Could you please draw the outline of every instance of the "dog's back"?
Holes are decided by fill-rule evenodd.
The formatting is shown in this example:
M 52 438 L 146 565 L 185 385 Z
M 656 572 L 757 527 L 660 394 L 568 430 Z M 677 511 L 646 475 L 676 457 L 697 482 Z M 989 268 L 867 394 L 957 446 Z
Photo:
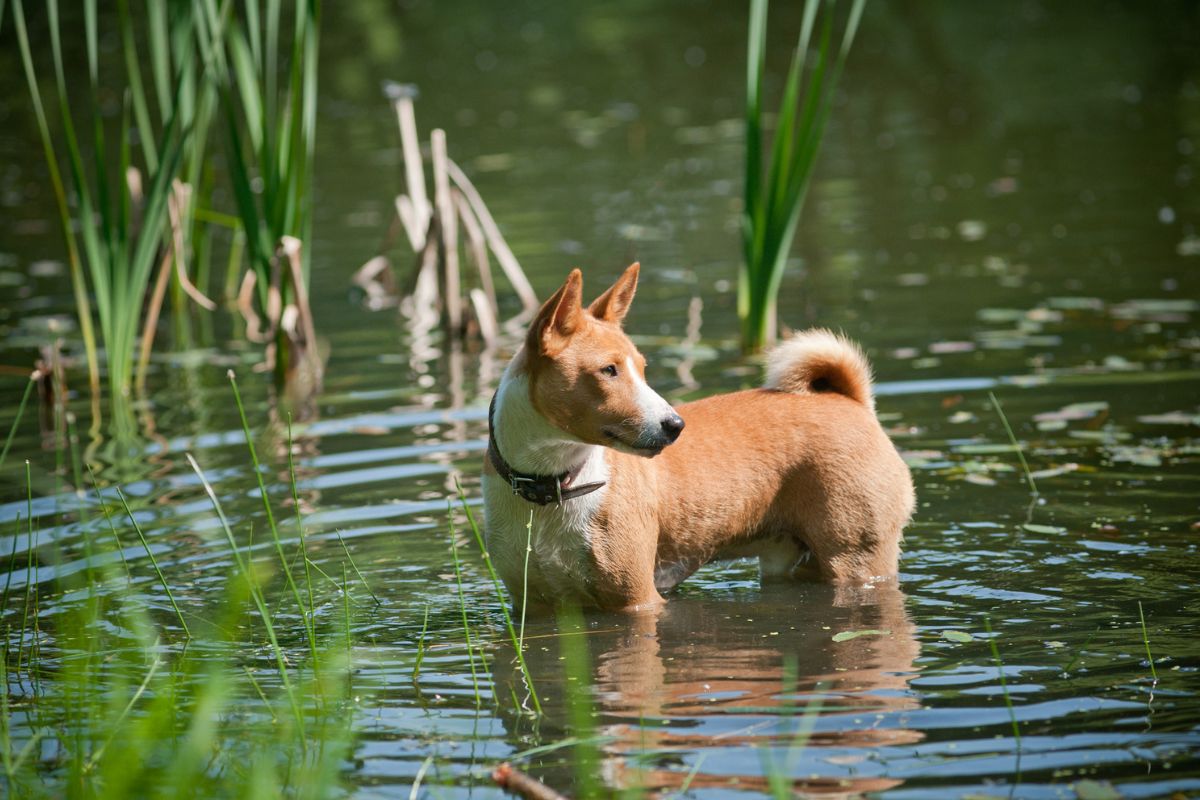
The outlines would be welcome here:
M 663 591 L 712 558 L 759 556 L 764 577 L 793 577 L 807 572 L 839 583 L 896 573 L 901 533 L 913 510 L 914 496 L 909 471 L 875 418 L 869 367 L 863 354 L 851 343 L 826 331 L 809 331 L 784 343 L 769 355 L 766 388 L 717 396 L 678 407 L 689 433 L 655 460 L 660 529 L 657 583 Z

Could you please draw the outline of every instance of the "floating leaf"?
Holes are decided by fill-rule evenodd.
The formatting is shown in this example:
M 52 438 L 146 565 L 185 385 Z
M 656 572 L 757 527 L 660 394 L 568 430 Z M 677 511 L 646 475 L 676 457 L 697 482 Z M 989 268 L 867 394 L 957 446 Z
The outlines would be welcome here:
M 1025 318 L 1026 312 L 1020 309 L 1004 308 L 985 308 L 977 311 L 976 316 L 981 322 L 992 323 L 1015 322 Z
M 1122 795 L 1112 784 L 1106 781 L 1097 781 L 1089 779 L 1085 779 L 1075 782 L 1074 787 L 1078 800 L 1121 800 Z
M 976 444 L 968 444 L 958 445 L 953 448 L 955 452 L 963 454 L 978 455 L 988 455 L 1010 453 L 1017 451 L 1011 444 L 987 443 L 978 443 Z
M 965 481 L 976 485 L 987 486 L 996 486 L 998 481 L 984 474 L 976 473 L 969 473 L 964 476 Z
M 1139 422 L 1146 424 L 1177 425 L 1195 425 L 1200 426 L 1200 414 L 1196 414 L 1179 411 L 1165 412 L 1167 413 L 1140 416 L 1137 418 Z
M 835 642 L 842 642 L 864 636 L 883 636 L 890 635 L 890 631 L 886 630 L 870 629 L 865 630 L 851 631 L 844 631 L 834 634 L 831 639 Z
M 1056 526 L 1027 523 L 1022 526 L 1024 530 L 1035 533 L 1050 534 L 1061 534 L 1067 532 L 1066 528 Z
M 1128 432 L 1111 429 L 1105 429 L 1101 430 L 1073 430 L 1068 433 L 1070 437 L 1083 440 L 1100 442 L 1105 443 L 1113 443 L 1128 440 L 1133 437 Z
M 948 629 L 941 632 L 941 637 L 949 641 L 960 643 L 968 643 L 973 641 L 973 637 L 969 632 Z
M 1031 476 L 1035 479 L 1039 479 L 1054 477 L 1076 471 L 1080 468 L 1078 463 L 1070 462 L 1056 467 L 1033 471 L 1031 472 Z
M 1098 298 L 1090 297 L 1052 297 L 1046 302 L 1050 307 L 1063 310 L 1073 310 L 1077 311 L 1090 310 L 1102 310 L 1105 306 L 1104 302 Z

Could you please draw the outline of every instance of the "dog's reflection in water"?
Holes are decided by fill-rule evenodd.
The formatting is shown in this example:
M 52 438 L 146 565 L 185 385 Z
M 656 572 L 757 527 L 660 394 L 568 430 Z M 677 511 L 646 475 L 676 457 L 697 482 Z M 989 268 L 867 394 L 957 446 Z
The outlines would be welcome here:
M 750 599 L 675 597 L 659 612 L 636 615 L 588 614 L 582 631 L 555 636 L 559 628 L 547 621 L 528 626 L 527 662 L 547 714 L 538 727 L 543 743 L 578 733 L 566 730 L 568 693 L 580 690 L 563 676 L 563 647 L 585 645 L 590 655 L 595 706 L 604 781 L 611 789 L 641 788 L 650 792 L 678 790 L 687 780 L 690 790 L 721 788 L 751 792 L 768 791 L 767 768 L 785 773 L 797 792 L 825 797 L 853 796 L 900 785 L 869 760 L 872 748 L 918 742 L 923 734 L 904 727 L 900 712 L 919 706 L 908 686 L 920 650 L 902 591 L 890 581 L 871 588 L 837 588 L 824 585 L 765 586 Z M 570 750 L 560 750 L 528 767 L 556 788 L 570 789 L 574 780 Z M 502 698 L 524 689 L 511 649 L 495 654 L 496 688 Z M 832 637 L 843 631 L 879 631 L 838 642 Z M 515 734 L 530 724 L 514 715 L 510 720 Z

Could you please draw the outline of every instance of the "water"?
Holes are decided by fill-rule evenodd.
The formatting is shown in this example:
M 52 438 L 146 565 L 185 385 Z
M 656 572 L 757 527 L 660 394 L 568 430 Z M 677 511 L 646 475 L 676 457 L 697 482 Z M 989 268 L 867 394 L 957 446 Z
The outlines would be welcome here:
M 810 794 L 882 793 L 883 797 L 1070 797 L 1110 781 L 1128 798 L 1200 793 L 1197 525 L 1200 470 L 1200 244 L 1200 35 L 1190 6 L 1046 5 L 872 4 L 844 79 L 781 303 L 786 324 L 839 327 L 866 346 L 878 374 L 880 416 L 914 469 L 920 507 L 906 538 L 900 587 L 855 594 L 818 586 L 760 588 L 750 563 L 710 566 L 683 586 L 656 621 L 589 615 L 582 635 L 559 637 L 555 621 L 530 619 L 528 660 L 547 712 L 540 720 L 513 713 L 510 689 L 522 691 L 487 575 L 471 560 L 464 586 L 473 621 L 489 646 L 481 709 L 476 709 L 446 529 L 446 501 L 457 479 L 476 497 L 488 402 L 507 355 L 449 351 L 440 340 L 417 339 L 392 312 L 363 312 L 348 277 L 381 243 L 400 181 L 398 136 L 378 88 L 384 78 L 420 83 L 419 124 L 446 128 L 452 155 L 469 170 L 542 297 L 576 264 L 585 268 L 585 291 L 598 292 L 634 257 L 644 269 L 628 327 L 649 360 L 649 382 L 675 401 L 757 383 L 757 366 L 739 357 L 734 339 L 744 9 L 688 2 L 540 9 L 479 3 L 393 5 L 344 2 L 325 16 L 314 246 L 316 317 L 331 354 L 324 391 L 296 414 L 298 488 L 314 562 L 340 571 L 339 530 L 383 606 L 357 618 L 358 741 L 342 777 L 359 797 L 406 796 L 427 755 L 435 756 L 424 780 L 445 795 L 496 795 L 485 775 L 495 762 L 571 736 L 561 643 L 587 644 L 605 782 L 716 797 L 762 794 L 770 762 Z M 103 445 L 90 454 L 106 479 L 121 482 L 182 605 L 204 609 L 220 598 L 230 556 L 185 452 L 202 464 L 239 531 L 265 525 L 224 371 L 237 367 L 286 538 L 292 541 L 284 421 L 226 314 L 183 331 L 165 331 L 150 394 L 154 429 L 139 460 L 119 463 Z M 78 351 L 53 212 L 8 26 L 1 34 L 0 219 L 0 393 L 7 432 L 38 344 L 57 334 Z M 14 519 L 25 511 L 23 459 L 32 460 L 42 613 L 55 612 L 52 575 L 84 569 L 73 481 L 31 415 L 0 474 L 0 552 L 12 552 Z M 122 531 L 136 586 L 174 624 L 142 549 Z M 571 785 L 571 749 L 522 758 L 525 768 L 556 786 Z M 988 390 L 1011 420 L 1042 494 L 1033 503 Z M 781 70 L 798 11 L 778 8 L 770 64 Z M 416 685 L 410 679 L 426 605 L 434 637 Z M 69 370 L 73 410 L 86 422 L 85 375 Z M 24 591 L 27 539 L 16 539 L 13 592 Z M 1141 601 L 1159 681 L 1152 681 L 1137 613 Z M 1001 669 L 1021 732 L 1017 743 L 1001 686 Z M 699 342 L 682 349 L 689 323 L 699 317 Z M 837 632 L 885 631 L 837 642 Z M 17 746 L 31 734 L 14 716 Z

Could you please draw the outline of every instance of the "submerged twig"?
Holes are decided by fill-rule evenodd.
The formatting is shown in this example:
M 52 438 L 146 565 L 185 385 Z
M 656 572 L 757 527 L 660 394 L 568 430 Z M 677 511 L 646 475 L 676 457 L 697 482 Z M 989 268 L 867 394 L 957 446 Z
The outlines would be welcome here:
M 565 796 L 533 777 L 517 769 L 507 762 L 503 762 L 493 771 L 491 776 L 493 781 L 501 788 L 508 793 L 529 800 L 566 800 Z

